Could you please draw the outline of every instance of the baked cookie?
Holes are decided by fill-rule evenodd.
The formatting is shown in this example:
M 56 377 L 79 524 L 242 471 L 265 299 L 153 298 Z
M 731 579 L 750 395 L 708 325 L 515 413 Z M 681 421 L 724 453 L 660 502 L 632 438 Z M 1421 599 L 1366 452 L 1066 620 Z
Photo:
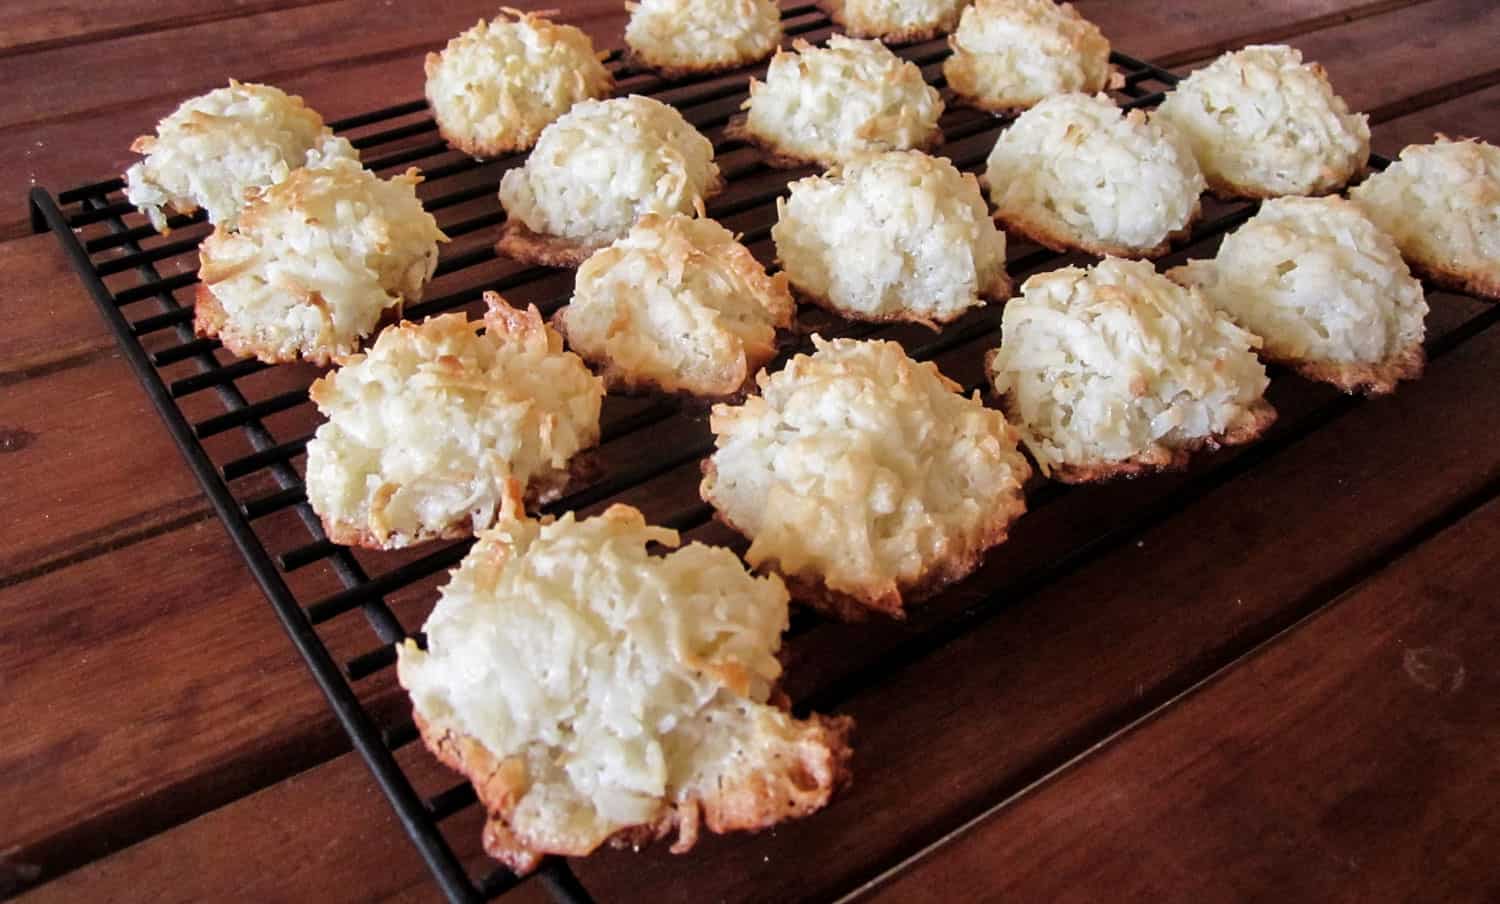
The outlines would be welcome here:
M 716 398 L 735 394 L 776 352 L 776 330 L 790 328 L 796 309 L 783 274 L 772 278 L 733 234 L 713 220 L 646 214 L 626 237 L 593 254 L 578 270 L 572 301 L 556 313 L 553 323 L 566 337 L 570 347 L 601 372 L 610 387 L 627 390 L 652 389 Z
M 1423 367 L 1424 319 L 1428 310 L 1420 283 L 1409 272 L 1393 240 L 1376 228 L 1354 204 L 1341 198 L 1288 198 L 1266 200 L 1252 219 L 1224 239 L 1215 259 L 1192 261 L 1167 273 L 1176 282 L 1197 288 L 1207 300 L 1262 339 L 1261 358 L 1289 366 L 1308 378 L 1333 384 L 1344 391 L 1378 395 L 1393 392 L 1398 381 L 1419 377 Z
M 1321 65 L 1304 63 L 1299 50 L 1282 45 L 1257 45 L 1224 55 L 1187 77 L 1170 92 L 1152 116 L 1176 129 L 1188 142 L 1213 192 L 1224 197 L 1266 198 L 1287 195 L 1314 195 L 1337 191 L 1365 168 L 1371 147 L 1367 115 L 1350 113 L 1344 100 L 1335 94 Z
M 950 32 L 958 22 L 960 14 L 968 0 L 820 0 L 819 4 L 846 33 L 859 38 L 872 38 L 895 43 L 904 43 L 928 40 Z
M 787 590 L 776 576 L 752 577 L 732 551 L 693 543 L 681 548 L 678 532 L 648 525 L 638 510 L 617 504 L 600 516 L 578 520 L 573 512 L 552 523 L 507 517 L 481 538 L 455 570 L 425 625 L 426 651 L 409 640 L 398 649 L 398 677 L 412 699 L 415 721 L 427 746 L 441 761 L 469 778 L 487 814 L 484 850 L 522 875 L 535 869 L 543 855 L 585 856 L 605 844 L 635 847 L 676 833 L 674 853 L 692 849 L 702 826 L 719 833 L 762 829 L 821 809 L 848 776 L 850 718 L 795 718 L 776 702 L 781 667 L 776 655 L 788 618 Z M 654 555 L 649 546 L 673 550 Z
M 950 162 L 918 151 L 894 151 L 859 158 L 827 173 L 791 183 L 789 196 L 778 199 L 778 220 L 771 232 L 782 267 L 797 290 L 812 302 L 853 320 L 913 320 L 932 326 L 950 321 L 987 300 L 1002 300 L 1009 295 L 1004 234 L 995 228 L 974 175 L 960 173 Z
M 953 53 L 945 62 L 942 70 L 951 90 L 968 105 L 997 114 L 1014 113 L 1031 107 L 1047 97 L 1073 92 L 1098 93 L 1122 83 L 1109 61 L 1110 45 L 1096 25 L 1081 16 L 1071 4 L 1047 0 L 980 0 L 964 10 L 956 33 L 949 39 Z
M 425 60 L 425 93 L 441 135 L 451 146 L 475 157 L 492 157 L 533 147 L 543 129 L 582 100 L 606 97 L 613 92 L 613 80 L 587 34 L 574 26 L 555 24 L 539 16 L 506 8 L 494 20 L 484 20 L 449 41 L 441 53 L 429 53 Z
M 651 98 L 633 95 L 624 98 L 584 101 L 546 128 L 523 166 L 507 170 L 500 183 L 499 198 L 509 218 L 502 230 L 496 251 L 519 261 L 554 266 L 578 266 L 593 252 L 624 236 L 642 215 L 662 214 L 702 212 L 703 203 L 723 187 L 712 144 L 673 108 Z
M 1001 134 L 988 160 L 985 179 L 998 217 L 1009 232 L 1019 234 L 1057 251 L 1072 249 L 1129 257 L 1154 257 L 1166 253 L 1172 239 L 1186 233 L 1199 215 L 1204 179 L 1190 151 L 1173 132 L 1148 121 L 1142 110 L 1123 111 L 1103 95 L 1067 94 L 1046 99 L 1024 113 Z
M 745 116 L 732 121 L 727 133 L 767 149 L 775 166 L 790 166 L 817 163 L 828 166 L 867 152 L 914 148 L 931 149 L 943 140 L 937 123 L 944 109 L 938 91 L 924 81 L 919 67 L 896 56 L 883 43 L 831 35 L 827 47 L 814 47 L 799 39 L 794 44 L 794 52 L 777 52 L 770 65 L 764 82 L 751 78 Z
M 1260 341 L 1207 303 L 1196 291 L 1180 287 L 1156 272 L 1149 263 L 1108 257 L 1089 270 L 1069 267 L 1032 276 L 1023 284 L 1020 297 L 1009 300 L 1002 315 L 1002 344 L 987 360 L 994 389 L 1042 472 L 1064 482 L 1078 483 L 1184 466 L 1193 450 L 1250 442 L 1275 420 L 1275 411 L 1262 397 L 1269 381 L 1254 352 Z
M 1478 140 L 1453 140 L 1439 134 L 1434 144 L 1406 146 L 1395 163 L 1351 190 L 1349 196 L 1377 226 L 1393 237 L 1412 269 L 1443 287 L 1500 301 L 1500 148 Z
M 906 606 L 973 572 L 987 549 L 1004 541 L 1011 523 L 1026 510 L 1022 488 L 1031 470 L 1017 447 L 1017 434 L 1000 413 L 965 395 L 932 364 L 912 361 L 898 343 L 815 338 L 816 354 L 795 356 L 781 371 L 756 377 L 762 393 L 737 406 L 715 405 L 710 421 L 718 449 L 705 463 L 701 494 L 723 521 L 752 540 L 745 557 L 751 565 L 781 573 L 796 597 L 843 619 L 859 619 L 874 611 L 901 618 Z
M 255 197 L 240 214 L 235 231 L 220 224 L 201 246 L 195 327 L 199 335 L 219 338 L 230 351 L 271 363 L 291 362 L 299 358 L 325 365 L 337 357 L 353 353 L 384 317 L 399 317 L 402 304 L 419 299 L 438 262 L 438 243 L 447 240 L 414 191 L 421 178 L 416 168 L 385 181 L 350 159 L 338 159 L 318 168 L 299 169 Z
M 779 9 L 774 0 L 629 0 L 626 5 L 630 15 L 624 36 L 633 60 L 670 78 L 677 78 L 745 67 L 764 59 L 779 47 L 783 33 Z
M 271 86 L 229 80 L 229 85 L 186 101 L 159 123 L 156 135 L 137 137 L 130 149 L 147 157 L 129 167 L 125 175 L 127 199 L 148 217 L 154 228 L 166 235 L 168 212 L 187 215 L 204 208 L 211 223 L 232 228 L 250 193 L 281 182 L 294 170 L 338 159 L 358 160 L 358 154 L 345 138 L 335 137 L 319 115 L 296 97 Z
M 603 387 L 576 355 L 564 351 L 561 337 L 545 325 L 535 307 L 519 312 L 493 292 L 485 293 L 488 312 L 480 323 L 459 312 L 383 329 L 367 353 L 352 356 L 313 385 L 309 394 L 327 420 L 307 446 L 306 496 L 334 542 L 377 549 L 400 548 L 429 540 L 464 537 L 493 526 L 508 492 L 539 503 L 558 497 L 569 481 L 575 456 L 598 443 Z

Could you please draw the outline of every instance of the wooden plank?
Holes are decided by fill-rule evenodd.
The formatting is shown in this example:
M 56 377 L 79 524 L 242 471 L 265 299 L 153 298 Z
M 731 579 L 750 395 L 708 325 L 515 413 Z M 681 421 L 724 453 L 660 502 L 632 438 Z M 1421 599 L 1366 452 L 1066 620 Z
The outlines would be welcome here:
M 430 876 L 373 779 L 353 756 L 345 756 L 249 796 L 230 807 L 211 812 L 167 834 L 129 848 L 82 871 L 68 874 L 17 899 L 26 903 L 91 900 L 107 884 L 112 904 L 167 904 L 209 901 L 318 901 L 324 904 L 434 901 L 437 897 Z M 482 875 L 490 867 L 478 853 L 479 821 L 473 808 L 453 819 L 453 837 L 472 873 Z M 505 904 L 551 904 L 539 881 L 530 881 L 503 896 Z M 287 807 L 288 799 L 299 802 L 313 796 L 319 801 L 316 814 Z M 246 815 L 253 817 L 254 832 L 243 836 Z M 172 838 L 179 843 L 161 844 L 162 838 Z M 425 768 L 420 761 L 413 761 L 414 770 Z M 146 875 L 153 881 L 135 881 Z
M 1458 137 L 1484 137 L 1493 142 L 1500 141 L 1500 87 L 1493 87 L 1477 91 L 1397 119 L 1376 130 L 1373 143 L 1376 150 L 1393 158 L 1407 144 L 1432 142 L 1435 133 L 1442 132 Z
M 9 439 L 0 452 L 0 498 L 5 499 L 8 540 L 0 552 L 0 586 L 43 572 L 81 555 L 97 553 L 153 531 L 205 517 L 208 509 L 195 483 L 125 362 L 112 350 L 78 367 L 50 373 L 0 392 L 0 428 Z
M 1500 820 L 1492 796 L 1500 784 L 1500 676 L 1490 663 L 1500 639 L 1500 614 L 1494 606 L 1495 577 L 1500 571 L 1500 502 L 1490 502 L 1185 700 L 922 859 L 867 898 L 878 901 L 1129 900 L 1494 900 L 1500 893 L 1493 855 L 1500 846 Z
M 818 817 L 759 836 L 706 840 L 694 855 L 606 853 L 576 866 L 604 901 L 652 888 L 665 900 L 821 898 L 850 887 L 943 833 L 1109 727 L 1158 702 L 1295 613 L 1308 591 L 1333 593 L 1346 572 L 1380 556 L 1409 530 L 1500 475 L 1494 436 L 1500 433 L 1500 400 L 1485 392 L 1500 348 L 1500 330 L 1491 330 L 1435 363 L 1429 376 L 1388 401 L 1366 404 L 1219 489 L 1043 593 L 1005 604 L 971 634 L 902 669 L 843 708 L 859 718 L 854 788 L 832 808 Z M 269 805 L 305 834 L 328 818 L 319 779 L 300 786 L 280 785 L 263 793 L 272 804 L 237 802 L 213 815 L 214 823 L 191 823 L 142 843 L 130 860 L 86 867 L 68 878 L 68 897 L 110 897 L 140 883 L 147 865 L 178 850 L 206 850 L 227 832 L 252 849 L 261 843 L 247 829 Z M 879 623 L 835 629 L 812 650 L 805 637 L 792 641 L 791 674 L 814 673 L 823 688 L 837 682 L 853 648 L 876 647 L 925 627 L 916 616 L 911 627 Z M 1058 549 L 1054 541 L 1064 530 L 1133 515 L 1108 504 L 1110 493 L 1090 488 L 1072 510 L 1062 501 L 1024 517 L 1010 546 Z M 349 824 L 342 828 L 360 848 L 396 852 L 408 842 L 383 824 Z M 351 756 L 316 768 L 310 775 L 341 782 L 363 767 Z M 357 860 L 327 864 L 337 881 L 357 888 L 363 880 Z M 846 651 L 831 670 L 818 660 L 836 645 Z M 224 882 L 253 878 L 225 863 Z M 243 852 L 247 866 L 275 853 L 267 851 Z M 959 605 L 976 600 L 974 588 L 958 588 Z M 295 885 L 279 885 L 279 896 L 296 897 Z M 798 680 L 803 698 L 820 690 Z M 1344 488 L 1338 499 L 1326 499 L 1328 486 Z
M 85 0 L 64 0 L 60 2 L 45 0 L 12 0 L 7 6 L 7 18 L 0 26 L 0 57 L 67 45 L 73 47 L 123 35 L 152 33 L 220 19 L 250 15 L 327 0 L 229 0 L 217 3 L 200 0 L 166 0 L 150 4 L 120 0 L 92 3 Z
M 7 330 L 0 334 L 0 386 L 7 386 L 60 369 L 89 362 L 114 345 L 102 319 L 89 303 L 57 240 L 50 234 L 28 236 L 0 245 L 0 285 L 6 286 L 14 309 Z
M 0 683 L 5 689 L 4 713 L 13 730 L 0 734 L 0 807 L 8 814 L 4 854 L 11 867 L 45 877 L 104 854 L 349 749 L 346 738 L 244 566 L 229 551 L 220 525 L 202 522 L 0 592 Z M 356 613 L 333 625 L 334 642 L 361 649 L 374 641 Z M 370 689 L 377 702 L 390 680 L 382 676 Z
M 1230 4 L 1144 4 L 1111 2 L 1107 0 L 1080 0 L 1074 4 L 1084 15 L 1097 24 L 1116 50 L 1166 66 L 1176 66 L 1250 44 L 1281 42 L 1290 37 L 1416 5 L 1427 0 L 1371 0 L 1355 3 L 1320 0 L 1288 2 L 1281 0 L 1253 0 Z

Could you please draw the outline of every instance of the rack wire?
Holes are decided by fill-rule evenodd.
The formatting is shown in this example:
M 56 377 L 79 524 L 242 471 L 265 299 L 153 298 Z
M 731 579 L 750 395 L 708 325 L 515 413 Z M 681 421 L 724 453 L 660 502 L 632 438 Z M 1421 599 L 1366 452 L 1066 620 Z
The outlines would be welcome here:
M 501 867 L 470 876 L 445 834 L 444 824 L 476 802 L 469 784 L 457 782 L 434 794 L 421 795 L 395 754 L 417 738 L 408 716 L 380 713 L 368 684 L 395 664 L 395 646 L 410 633 L 393 600 L 403 592 L 423 596 L 425 583 L 460 561 L 470 542 L 429 545 L 408 556 L 359 553 L 329 542 L 304 497 L 300 463 L 315 418 L 307 392 L 316 370 L 232 359 L 216 340 L 196 338 L 191 327 L 197 245 L 208 232 L 201 215 L 170 218 L 171 235 L 160 235 L 124 200 L 122 179 L 109 179 L 53 194 L 36 188 L 30 198 L 34 230 L 54 232 L 190 467 L 325 696 L 449 900 L 493 900 L 523 881 Z M 495 199 L 500 174 L 523 161 L 521 154 L 482 163 L 451 151 L 438 136 L 424 101 L 415 100 L 330 123 L 358 147 L 367 166 L 383 175 L 416 164 L 425 172 L 422 200 L 454 242 L 443 250 L 433 296 L 406 309 L 410 319 L 473 305 L 484 289 L 497 289 L 548 314 L 568 300 L 570 272 L 517 266 L 497 258 L 491 244 L 504 215 Z M 754 150 L 721 134 L 745 96 L 747 77 L 765 68 L 676 82 L 628 68 L 618 51 L 607 59 L 623 92 L 649 94 L 673 104 L 712 139 L 730 187 L 710 204 L 708 213 L 736 230 L 764 262 L 771 255 L 767 239 L 785 183 L 809 172 L 770 170 Z M 626 447 L 620 464 L 597 481 L 546 508 L 551 512 L 582 509 L 627 495 L 711 452 L 712 440 L 699 412 L 677 401 L 607 398 L 602 448 Z M 923 655 L 977 623 L 997 597 L 1036 589 L 1094 553 L 1107 536 L 1062 552 L 1053 567 L 985 592 L 984 601 L 796 706 L 832 709 L 895 665 Z M 933 335 L 891 326 L 855 325 L 804 311 L 801 332 L 898 338 L 916 358 L 929 359 L 979 343 L 997 331 L 996 314 L 980 310 Z M 944 153 L 966 171 L 980 167 L 1005 120 L 954 107 L 943 117 Z M 1153 106 L 1177 77 L 1152 65 L 1118 53 L 1112 59 L 1125 78 L 1116 98 L 1125 107 Z M 588 902 L 590 896 L 564 861 L 553 857 L 535 874 L 559 902 Z M 783 9 L 786 35 L 821 42 L 831 30 L 830 20 L 811 3 Z M 948 45 L 941 39 L 894 48 L 938 87 Z M 1015 242 L 1008 269 L 1016 276 L 1057 266 L 1071 258 Z M 657 521 L 684 531 L 706 524 L 712 512 L 694 496 Z M 1229 205 L 1195 230 L 1193 241 L 1222 234 L 1250 216 L 1251 205 Z M 348 655 L 347 616 L 358 609 L 375 638 Z M 667 450 L 641 440 L 667 428 L 689 438 Z M 1034 510 L 1069 491 L 1047 485 L 1029 499 Z M 816 614 L 797 611 L 789 643 L 817 622 Z

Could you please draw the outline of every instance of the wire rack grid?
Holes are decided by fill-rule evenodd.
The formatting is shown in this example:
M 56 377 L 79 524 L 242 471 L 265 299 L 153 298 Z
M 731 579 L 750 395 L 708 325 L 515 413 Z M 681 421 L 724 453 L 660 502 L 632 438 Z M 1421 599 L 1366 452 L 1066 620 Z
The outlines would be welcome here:
M 397 646 L 431 604 L 430 584 L 462 558 L 470 542 L 439 543 L 405 555 L 364 554 L 330 543 L 305 499 L 299 462 L 317 420 L 306 391 L 317 370 L 234 359 L 215 340 L 195 338 L 192 327 L 197 245 L 209 231 L 201 215 L 170 219 L 171 235 L 160 235 L 124 200 L 122 179 L 110 179 L 52 194 L 39 187 L 30 196 L 33 226 L 55 233 L 156 409 L 335 713 L 449 900 L 492 900 L 525 880 L 494 866 L 470 876 L 445 832 L 445 822 L 476 803 L 471 787 L 460 781 L 432 794 L 420 794 L 396 754 L 417 739 L 408 714 L 376 703 L 371 679 L 389 675 Z M 479 162 L 451 151 L 439 137 L 424 100 L 415 100 L 330 123 L 358 147 L 368 168 L 386 174 L 417 164 L 424 172 L 423 201 L 449 236 L 429 299 L 406 309 L 408 319 L 475 305 L 484 289 L 498 289 L 514 301 L 536 303 L 547 316 L 569 298 L 571 272 L 518 266 L 496 257 L 491 244 L 504 215 L 495 198 L 500 175 L 524 156 Z M 713 141 L 730 187 L 709 205 L 709 214 L 737 231 L 762 260 L 770 262 L 769 233 L 785 184 L 810 170 L 771 170 L 756 151 L 721 134 L 745 96 L 747 79 L 764 66 L 706 78 L 672 81 L 628 67 L 617 51 L 607 59 L 623 92 L 650 94 L 674 105 Z M 623 450 L 602 478 L 546 508 L 553 513 L 596 506 L 651 487 L 666 474 L 693 465 L 713 447 L 700 410 L 671 399 L 607 399 L 601 448 Z M 905 342 L 915 357 L 929 359 L 982 346 L 997 330 L 995 313 L 978 311 L 934 334 L 892 326 L 856 325 L 805 311 L 798 334 L 894 337 Z M 796 702 L 798 710 L 832 708 L 889 667 L 923 654 L 973 623 L 982 605 L 809 699 Z M 980 167 L 1005 120 L 955 107 L 943 116 L 944 154 L 965 171 Z M 1116 52 L 1113 60 L 1125 78 L 1116 96 L 1123 107 L 1153 106 L 1177 79 L 1167 71 Z M 535 875 L 560 902 L 591 900 L 565 861 L 551 857 Z M 811 3 L 783 9 L 786 34 L 819 43 L 832 31 L 830 21 Z M 894 48 L 939 88 L 947 44 L 941 39 Z M 1008 268 L 1017 276 L 1067 263 L 1074 258 L 1015 242 Z M 682 531 L 703 526 L 712 512 L 695 498 L 654 519 Z M 1251 206 L 1225 206 L 1195 231 L 1194 241 L 1221 234 L 1250 216 Z M 788 642 L 812 628 L 818 616 L 797 611 Z M 1036 507 L 1067 491 L 1046 486 L 1029 501 Z M 1082 547 L 1060 553 L 1057 570 L 1090 551 Z M 344 617 L 358 610 L 367 628 L 353 633 Z M 425 599 L 402 618 L 401 594 Z M 667 430 L 682 441 L 656 442 Z

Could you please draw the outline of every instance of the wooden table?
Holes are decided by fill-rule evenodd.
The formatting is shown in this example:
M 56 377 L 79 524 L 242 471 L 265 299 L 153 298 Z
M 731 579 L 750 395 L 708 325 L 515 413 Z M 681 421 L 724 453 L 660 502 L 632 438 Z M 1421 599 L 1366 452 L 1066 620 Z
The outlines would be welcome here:
M 978 581 L 1047 566 L 1049 551 L 1110 521 L 1138 526 L 1021 595 L 950 626 L 978 591 L 960 590 L 907 622 L 822 632 L 794 649 L 794 697 L 846 678 L 862 650 L 931 635 L 922 652 L 840 706 L 859 720 L 855 786 L 824 814 L 761 836 L 706 840 L 692 855 L 604 853 L 574 867 L 600 898 L 782 900 L 860 892 L 879 899 L 1494 900 L 1500 893 L 1500 612 L 1500 393 L 1500 335 L 1488 304 L 1434 292 L 1429 330 L 1439 349 L 1423 379 L 1384 401 L 1356 402 L 1287 376 L 1272 386 L 1282 422 L 1260 447 L 1213 457 L 1189 473 L 1095 487 L 1025 517 Z M 22 198 L 32 182 L 59 189 L 121 171 L 130 141 L 180 100 L 233 76 L 282 84 L 333 118 L 420 96 L 422 53 L 491 11 L 495 0 L 457 0 L 435 15 L 421 4 L 343 0 L 14 1 L 0 29 L 0 160 L 0 278 L 11 312 L 0 340 L 0 695 L 7 729 L 0 740 L 0 892 L 31 889 L 25 900 L 428 900 L 436 896 L 424 867 L 335 723 L 50 236 L 29 236 Z M 1390 154 L 1437 131 L 1500 138 L 1500 7 L 1490 0 L 1167 0 L 1151 4 L 1079 0 L 1120 50 L 1182 69 L 1249 42 L 1288 41 L 1322 64 L 1353 107 L 1371 112 L 1377 150 Z M 623 18 L 617 3 L 589 0 L 565 15 L 616 47 Z M 413 744 L 400 757 L 418 774 L 442 775 Z M 388 709 L 404 705 L 388 678 L 369 695 Z M 477 865 L 477 820 L 471 808 L 464 856 Z

